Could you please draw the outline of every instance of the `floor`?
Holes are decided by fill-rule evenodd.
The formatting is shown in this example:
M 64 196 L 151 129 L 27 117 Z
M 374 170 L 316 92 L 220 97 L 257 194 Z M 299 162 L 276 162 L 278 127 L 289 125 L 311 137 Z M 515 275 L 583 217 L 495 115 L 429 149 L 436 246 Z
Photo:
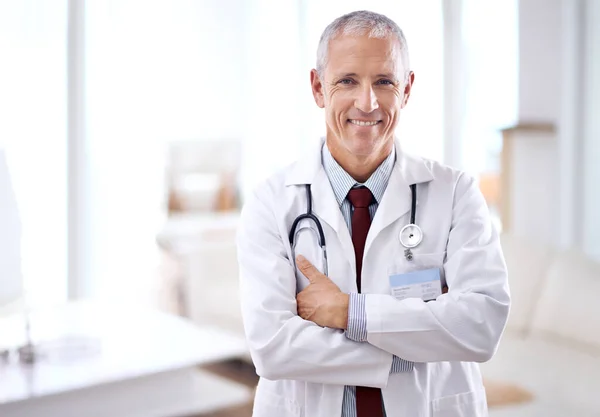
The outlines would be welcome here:
M 211 372 L 234 381 L 245 385 L 249 387 L 254 388 L 258 382 L 258 378 L 252 365 L 242 360 L 234 360 L 201 367 L 203 370 Z M 190 417 L 252 417 L 252 404 L 249 403 L 244 405 L 224 410 L 214 413 L 191 416 Z

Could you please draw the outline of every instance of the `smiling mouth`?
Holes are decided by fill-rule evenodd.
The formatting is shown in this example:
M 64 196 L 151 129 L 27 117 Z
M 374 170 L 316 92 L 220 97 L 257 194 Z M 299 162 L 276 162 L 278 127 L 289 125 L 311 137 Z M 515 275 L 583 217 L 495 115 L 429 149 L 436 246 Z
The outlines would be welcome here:
M 352 119 L 348 119 L 348 123 L 349 122 L 352 124 L 359 126 L 374 126 L 380 123 L 381 121 L 382 120 L 372 121 L 364 121 Z

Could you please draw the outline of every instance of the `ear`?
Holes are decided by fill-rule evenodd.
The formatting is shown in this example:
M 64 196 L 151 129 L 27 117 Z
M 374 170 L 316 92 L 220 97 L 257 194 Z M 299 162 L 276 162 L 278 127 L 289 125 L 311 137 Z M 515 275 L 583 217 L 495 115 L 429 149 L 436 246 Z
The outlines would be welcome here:
M 316 69 L 312 69 L 310 74 L 310 78 L 313 96 L 318 107 L 323 108 L 325 107 L 324 95 L 324 91 L 323 85 Z
M 404 88 L 404 94 L 402 103 L 401 107 L 402 109 L 406 106 L 409 99 L 412 88 L 414 81 L 414 72 L 410 71 L 406 84 Z

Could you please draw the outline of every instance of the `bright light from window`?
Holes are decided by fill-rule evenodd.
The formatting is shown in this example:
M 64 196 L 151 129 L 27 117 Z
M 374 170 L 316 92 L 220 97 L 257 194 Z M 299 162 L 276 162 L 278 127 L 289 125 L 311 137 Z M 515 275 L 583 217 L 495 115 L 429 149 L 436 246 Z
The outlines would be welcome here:
M 6 147 L 22 221 L 22 270 L 25 288 L 32 306 L 50 305 L 65 300 L 67 295 L 66 194 L 66 59 L 67 2 L 59 0 L 50 2 L 41 0 L 0 2 L 0 55 L 2 59 L 0 66 L 0 144 Z

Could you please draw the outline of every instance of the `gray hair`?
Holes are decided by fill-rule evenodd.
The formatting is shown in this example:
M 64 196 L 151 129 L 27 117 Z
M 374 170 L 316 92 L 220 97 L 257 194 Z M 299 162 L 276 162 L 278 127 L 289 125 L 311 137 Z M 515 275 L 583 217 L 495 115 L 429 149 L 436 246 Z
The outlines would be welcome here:
M 322 79 L 323 71 L 327 64 L 329 42 L 340 34 L 354 36 L 359 36 L 367 34 L 372 38 L 385 38 L 389 36 L 395 36 L 399 43 L 402 62 L 405 70 L 404 77 L 406 81 L 410 70 L 408 48 L 407 42 L 401 29 L 394 21 L 384 15 L 368 11 L 356 11 L 344 15 L 336 19 L 326 27 L 320 39 L 317 51 L 317 64 L 316 68 L 319 75 Z

